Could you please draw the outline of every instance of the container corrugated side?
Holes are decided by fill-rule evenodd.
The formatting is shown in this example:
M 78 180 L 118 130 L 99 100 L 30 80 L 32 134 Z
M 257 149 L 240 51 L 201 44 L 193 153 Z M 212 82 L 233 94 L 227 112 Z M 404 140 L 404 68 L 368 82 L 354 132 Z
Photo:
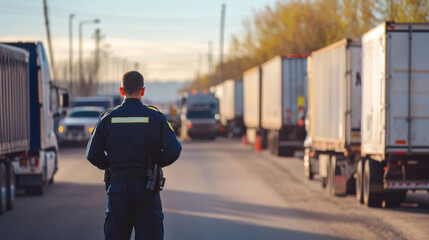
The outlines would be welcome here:
M 261 71 L 259 67 L 255 67 L 248 70 L 243 74 L 243 86 L 244 112 L 244 122 L 247 128 L 259 128 L 260 126 L 261 108 L 260 104 L 261 94 Z
M 387 30 L 386 45 L 388 49 L 388 59 L 386 62 L 386 71 L 388 78 L 386 81 L 386 110 L 386 151 L 397 152 L 410 150 L 410 153 L 429 153 L 429 50 L 428 46 L 429 40 L 429 24 L 395 24 L 395 30 Z M 400 26 L 404 28 L 409 31 L 401 31 Z
M 237 81 L 235 81 L 235 116 L 233 117 L 238 118 L 243 117 L 243 82 Z
M 319 148 L 324 148 L 328 149 L 333 147 L 344 146 L 346 139 L 345 125 L 346 101 L 346 83 L 345 79 L 346 73 L 346 51 L 347 41 L 343 40 L 312 53 L 311 60 L 312 67 L 311 76 L 311 106 L 312 106 L 310 118 L 312 129 L 312 139 Z
M 362 40 L 362 114 L 361 143 L 361 150 L 362 154 L 370 153 L 381 154 L 384 152 L 385 136 L 385 132 L 383 128 L 385 125 L 385 64 L 386 59 L 385 52 L 385 37 L 386 37 L 384 24 L 382 24 L 363 35 Z
M 307 91 L 307 63 L 306 56 L 299 55 L 298 57 L 282 57 L 282 62 L 282 126 L 297 126 L 300 112 L 298 108 L 302 107 L 304 112 L 306 107 Z
M 29 123 L 30 119 L 29 114 L 29 84 L 28 53 L 22 49 L 2 44 L 0 44 L 0 129 L 0 155 L 9 154 L 28 150 L 29 146 Z
M 282 58 L 278 56 L 274 58 L 261 65 L 262 71 L 262 92 L 261 115 L 262 127 L 269 129 L 280 129 L 282 125 L 282 63 Z
M 224 97 L 222 101 L 223 102 L 222 106 L 223 108 L 221 111 L 222 118 L 226 125 L 226 121 L 234 119 L 235 115 L 235 81 L 233 80 L 227 80 L 222 83 L 223 91 L 223 97 Z

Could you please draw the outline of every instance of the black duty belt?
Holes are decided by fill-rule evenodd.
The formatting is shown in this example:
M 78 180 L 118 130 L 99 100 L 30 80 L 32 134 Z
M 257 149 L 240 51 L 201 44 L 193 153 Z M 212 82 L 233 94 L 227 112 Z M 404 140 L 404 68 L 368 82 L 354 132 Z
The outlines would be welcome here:
M 142 178 L 142 179 L 146 178 L 147 170 L 146 168 L 139 168 L 136 167 L 132 168 L 122 168 L 111 170 L 111 178 Z

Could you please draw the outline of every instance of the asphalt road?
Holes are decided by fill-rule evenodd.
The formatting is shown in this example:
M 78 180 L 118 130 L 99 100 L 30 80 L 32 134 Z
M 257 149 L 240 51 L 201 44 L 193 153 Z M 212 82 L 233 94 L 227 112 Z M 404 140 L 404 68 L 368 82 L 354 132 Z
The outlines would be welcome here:
M 353 196 L 341 197 L 333 197 L 321 189 L 319 180 L 308 181 L 304 176 L 302 162 L 299 157 L 293 158 L 280 158 L 271 156 L 268 152 L 254 152 L 238 141 L 221 138 L 213 142 L 207 141 L 184 142 L 182 156 L 175 164 L 165 169 L 167 183 L 162 195 L 165 218 L 165 240 L 274 239 L 425 239 L 429 239 L 429 195 L 425 192 L 409 193 L 406 201 L 400 208 L 386 209 L 372 209 L 359 205 Z M 65 148 L 61 149 L 60 170 L 56 176 L 54 185 L 47 187 L 44 196 L 27 196 L 20 192 L 17 198 L 15 209 L 0 217 L 0 240 L 41 239 L 103 239 L 103 226 L 106 198 L 102 181 L 103 173 L 88 163 L 84 157 L 84 146 Z

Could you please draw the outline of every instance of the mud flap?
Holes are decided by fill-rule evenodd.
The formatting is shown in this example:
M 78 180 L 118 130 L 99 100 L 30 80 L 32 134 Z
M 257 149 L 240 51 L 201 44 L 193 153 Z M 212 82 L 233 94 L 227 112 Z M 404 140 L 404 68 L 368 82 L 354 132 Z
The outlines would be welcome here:
M 346 176 L 342 175 L 335 175 L 334 182 L 335 180 L 334 189 L 334 194 L 337 196 L 345 196 L 347 192 L 347 180 Z

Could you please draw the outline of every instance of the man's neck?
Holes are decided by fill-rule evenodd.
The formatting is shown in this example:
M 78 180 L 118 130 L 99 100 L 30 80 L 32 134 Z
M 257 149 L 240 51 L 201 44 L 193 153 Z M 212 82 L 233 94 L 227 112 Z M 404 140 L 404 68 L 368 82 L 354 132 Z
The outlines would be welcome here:
M 134 98 L 140 100 L 141 101 L 142 100 L 142 96 L 141 95 L 137 96 L 126 96 L 125 94 L 124 99 L 130 99 Z

